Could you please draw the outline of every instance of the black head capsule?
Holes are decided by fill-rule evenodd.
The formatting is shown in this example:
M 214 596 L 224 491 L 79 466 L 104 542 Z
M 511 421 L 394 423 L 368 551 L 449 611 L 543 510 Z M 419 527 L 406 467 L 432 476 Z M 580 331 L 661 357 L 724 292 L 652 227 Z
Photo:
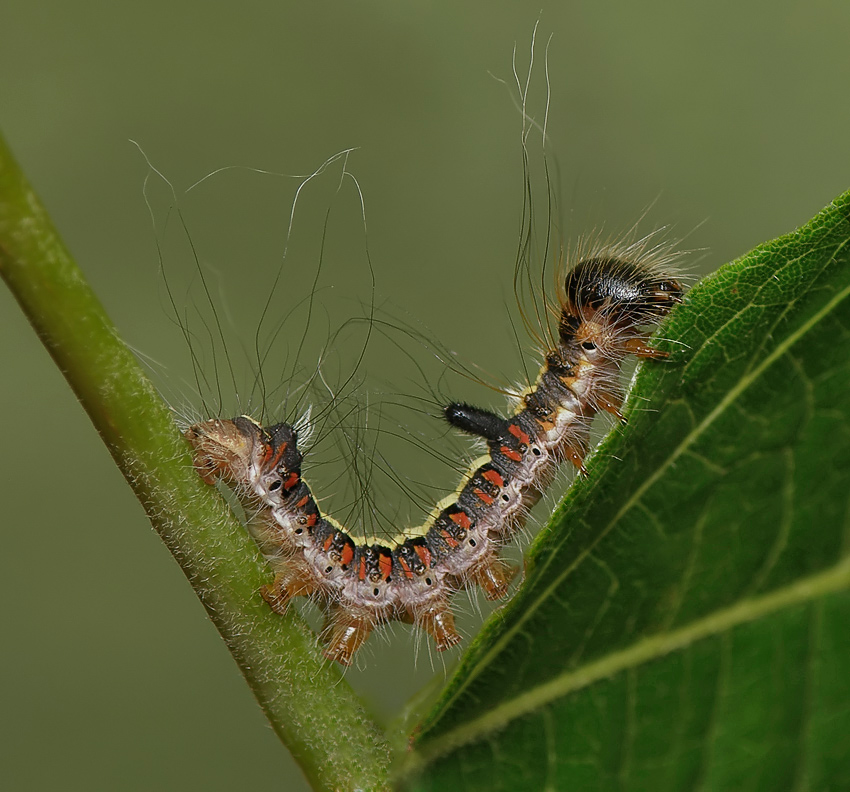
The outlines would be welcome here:
M 580 261 L 566 276 L 564 287 L 568 304 L 578 309 L 589 309 L 600 312 L 613 321 L 639 325 L 651 323 L 658 320 L 682 300 L 683 289 L 678 281 L 634 262 L 613 257 L 595 257 Z

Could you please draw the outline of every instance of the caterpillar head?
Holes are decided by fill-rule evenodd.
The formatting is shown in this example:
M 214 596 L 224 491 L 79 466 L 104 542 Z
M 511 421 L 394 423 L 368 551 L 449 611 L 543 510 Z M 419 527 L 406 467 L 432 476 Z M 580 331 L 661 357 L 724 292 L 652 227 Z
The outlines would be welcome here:
M 656 323 L 682 300 L 683 289 L 678 281 L 651 268 L 632 261 L 611 257 L 600 256 L 584 259 L 566 274 L 564 285 L 565 304 L 564 311 L 569 311 L 575 315 L 591 311 L 609 322 L 635 327 Z

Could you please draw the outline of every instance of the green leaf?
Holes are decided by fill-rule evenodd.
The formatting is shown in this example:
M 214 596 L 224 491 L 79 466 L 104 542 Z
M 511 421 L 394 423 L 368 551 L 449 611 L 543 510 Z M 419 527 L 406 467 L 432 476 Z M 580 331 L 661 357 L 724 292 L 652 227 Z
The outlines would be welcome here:
M 401 772 L 403 786 L 415 790 L 498 789 L 654 790 L 850 789 L 850 542 L 850 196 L 848 192 L 798 231 L 760 247 L 697 285 L 662 329 L 670 360 L 644 364 L 629 400 L 628 426 L 612 433 L 593 456 L 588 479 L 576 485 L 532 549 L 525 585 L 511 603 L 491 619 L 437 704 L 419 728 Z

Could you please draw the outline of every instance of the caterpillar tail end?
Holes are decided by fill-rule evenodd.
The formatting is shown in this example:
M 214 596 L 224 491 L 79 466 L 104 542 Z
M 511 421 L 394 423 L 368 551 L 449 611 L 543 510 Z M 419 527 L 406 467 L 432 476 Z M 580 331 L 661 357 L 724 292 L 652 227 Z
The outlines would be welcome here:
M 253 448 L 252 438 L 232 420 L 213 419 L 192 425 L 183 434 L 192 447 L 194 454 L 194 467 L 203 480 L 208 484 L 213 484 L 219 479 L 235 483 L 242 483 L 246 475 Z

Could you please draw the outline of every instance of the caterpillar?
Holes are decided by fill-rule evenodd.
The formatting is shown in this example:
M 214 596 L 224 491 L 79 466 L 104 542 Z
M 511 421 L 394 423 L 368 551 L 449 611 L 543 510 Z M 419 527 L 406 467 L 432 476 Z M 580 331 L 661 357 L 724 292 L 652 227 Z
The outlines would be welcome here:
M 490 600 L 506 597 L 515 570 L 500 557 L 501 548 L 512 539 L 565 460 L 584 473 L 591 419 L 601 410 L 623 420 L 620 410 L 624 396 L 618 381 L 624 358 L 661 359 L 668 355 L 650 344 L 650 332 L 684 296 L 681 282 L 664 270 L 670 262 L 667 248 L 650 245 L 651 236 L 627 246 L 603 245 L 583 256 L 558 281 L 557 325 L 536 381 L 522 393 L 508 418 L 465 403 L 448 403 L 443 415 L 451 426 L 486 442 L 487 453 L 472 464 L 453 495 L 437 504 L 426 523 L 392 545 L 356 541 L 345 527 L 321 511 L 302 473 L 304 425 L 284 423 L 265 426 L 247 415 L 198 422 L 184 432 L 194 450 L 195 468 L 209 485 L 221 480 L 234 489 L 252 515 L 251 530 L 274 571 L 274 580 L 261 588 L 260 594 L 275 612 L 284 614 L 293 598 L 303 596 L 318 602 L 326 616 L 321 634 L 325 656 L 347 667 L 375 627 L 394 620 L 416 625 L 430 635 L 439 652 L 460 642 L 451 607 L 451 596 L 461 588 L 479 585 Z

